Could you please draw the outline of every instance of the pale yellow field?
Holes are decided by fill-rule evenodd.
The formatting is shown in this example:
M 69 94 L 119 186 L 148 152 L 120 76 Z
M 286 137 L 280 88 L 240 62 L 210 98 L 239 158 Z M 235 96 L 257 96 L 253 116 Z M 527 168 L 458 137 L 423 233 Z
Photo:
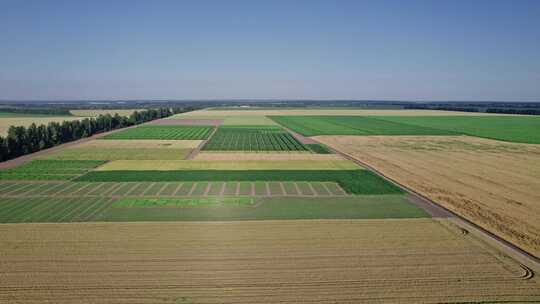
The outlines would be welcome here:
M 85 118 L 85 117 L 56 116 L 48 116 L 46 117 L 0 117 L 0 136 L 6 136 L 8 132 L 9 126 L 23 126 L 27 127 L 34 123 L 39 126 L 39 125 L 44 124 L 46 125 L 51 122 L 58 122 L 60 123 L 64 121 L 81 120 Z
M 140 148 L 159 148 L 182 149 L 192 149 L 198 147 L 202 142 L 202 140 L 114 140 L 110 139 L 104 140 L 99 139 L 88 141 L 77 145 L 74 147 L 81 148 L 131 148 L 135 149 Z
M 121 116 L 129 116 L 135 111 L 142 111 L 145 109 L 91 109 L 87 110 L 70 110 L 70 112 L 74 115 L 79 116 L 83 116 L 96 117 L 100 115 L 110 114 L 113 115 L 118 114 Z
M 344 158 L 336 154 L 318 154 L 303 152 L 305 153 L 297 153 L 293 152 L 287 153 L 256 153 L 248 152 L 250 153 L 234 152 L 200 152 L 195 156 L 194 160 L 217 161 L 235 161 L 260 160 L 275 161 L 298 160 L 339 160 Z
M 498 115 L 496 114 L 478 113 L 429 110 L 374 110 L 352 109 L 306 109 L 266 110 L 223 110 L 225 111 L 207 110 L 203 110 L 205 109 L 186 113 L 176 114 L 171 118 L 189 117 L 193 117 L 193 118 L 206 116 L 213 118 L 240 116 L 251 116 L 258 117 L 273 115 L 328 115 L 371 116 L 467 116 Z
M 196 114 L 196 117 L 191 117 L 188 113 L 196 113 L 194 112 L 190 112 L 181 114 L 177 114 L 165 119 L 209 119 L 223 119 L 223 125 L 278 125 L 274 121 L 262 115 L 253 115 L 247 116 L 239 115 L 229 116 L 217 115 L 213 115 L 213 112 L 207 111 L 205 115 Z
M 405 136 L 392 137 L 388 136 L 317 136 L 316 139 L 328 145 L 370 165 L 391 178 L 419 192 L 433 200 L 540 257 L 540 177 L 540 145 L 516 144 L 463 136 L 457 137 L 447 137 L 425 136 L 421 137 Z
M 514 260 L 481 242 L 472 233 L 464 234 L 447 220 L 417 219 L 403 220 L 349 220 L 202 222 L 122 223 L 39 224 L 0 224 L 0 303 L 54 303 L 58 304 L 87 303 L 171 303 L 441 303 L 474 302 L 478 301 L 529 302 L 540 301 L 538 277 L 529 278 L 528 273 Z
M 254 161 L 246 160 L 237 161 L 217 160 L 212 161 L 200 160 L 116 160 L 106 163 L 95 170 L 100 171 L 129 170 L 225 170 L 352 170 L 360 168 L 354 162 L 347 160 L 275 160 L 256 160 Z

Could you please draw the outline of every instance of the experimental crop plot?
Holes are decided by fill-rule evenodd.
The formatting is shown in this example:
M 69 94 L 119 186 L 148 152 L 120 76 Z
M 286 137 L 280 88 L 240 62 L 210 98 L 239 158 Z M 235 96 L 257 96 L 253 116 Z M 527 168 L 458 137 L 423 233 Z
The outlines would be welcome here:
M 211 151 L 306 151 L 307 149 L 304 145 L 299 142 L 290 134 L 281 128 L 275 127 L 219 127 L 217 131 L 205 145 L 202 150 Z
M 132 128 L 117 132 L 103 137 L 103 139 L 132 139 L 139 140 L 144 139 L 167 140 L 200 140 L 207 139 L 213 130 L 213 126 L 178 126 L 156 125 L 145 125 L 134 128 Z
M 0 171 L 0 180 L 69 180 L 81 175 L 98 166 L 103 164 L 105 161 L 95 160 L 33 160 L 33 161 L 15 168 Z

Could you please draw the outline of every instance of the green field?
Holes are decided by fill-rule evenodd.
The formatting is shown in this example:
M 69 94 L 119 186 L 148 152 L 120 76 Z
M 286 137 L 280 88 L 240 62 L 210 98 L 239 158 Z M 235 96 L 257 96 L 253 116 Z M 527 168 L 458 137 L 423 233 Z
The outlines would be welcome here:
M 306 219 L 369 219 L 392 218 L 413 218 L 430 217 L 425 211 L 409 203 L 404 196 L 384 195 L 386 196 L 369 196 L 334 198 L 330 199 L 324 198 L 256 198 L 256 205 L 246 204 L 213 204 L 179 208 L 169 207 L 119 207 L 109 208 L 99 216 L 96 220 L 111 221 L 164 221 L 193 220 L 198 221 L 221 220 L 261 220 Z
M 144 139 L 167 140 L 200 140 L 207 139 L 214 127 L 209 126 L 180 126 L 158 125 L 144 125 L 120 131 L 103 137 L 101 139 Z
M 271 116 L 275 121 L 292 130 L 306 136 L 327 135 L 456 135 L 457 133 L 449 131 L 426 127 L 410 125 L 389 121 L 382 120 L 378 117 L 356 116 Z
M 306 147 L 311 151 L 318 154 L 333 154 L 333 152 L 327 147 L 321 144 L 305 144 Z
M 467 135 L 513 142 L 540 144 L 540 117 L 528 116 L 436 116 L 379 116 L 375 117 L 341 116 L 272 116 L 271 118 L 282 125 L 306 136 L 327 135 Z
M 33 160 L 33 161 L 12 169 L 2 170 L 0 172 L 0 180 L 68 180 L 83 174 L 96 167 L 104 163 L 104 161 L 94 160 Z
M 183 160 L 191 151 L 191 149 L 154 148 L 114 148 L 106 147 L 102 148 L 92 147 L 85 147 L 83 148 L 67 148 L 43 157 L 44 159 L 67 160 Z
M 209 206 L 222 205 L 249 206 L 254 204 L 255 202 L 253 198 L 243 197 L 210 197 L 206 198 L 156 198 L 158 199 L 146 198 L 142 199 L 138 198 L 123 198 L 113 204 L 112 207 L 117 208 L 126 208 L 141 207 L 145 208 L 156 207 L 194 207 Z
M 299 142 L 290 134 L 281 128 L 268 126 L 264 127 L 244 126 L 238 127 L 219 127 L 216 132 L 203 148 L 203 150 L 212 151 L 304 151 L 308 149 Z
M 356 194 L 395 194 L 402 193 L 402 190 L 371 172 L 366 170 L 253 170 L 190 170 L 168 171 L 149 171 L 92 171 L 83 176 L 79 177 L 77 181 L 98 182 L 161 182 L 184 181 L 325 181 L 338 183 L 347 193 Z

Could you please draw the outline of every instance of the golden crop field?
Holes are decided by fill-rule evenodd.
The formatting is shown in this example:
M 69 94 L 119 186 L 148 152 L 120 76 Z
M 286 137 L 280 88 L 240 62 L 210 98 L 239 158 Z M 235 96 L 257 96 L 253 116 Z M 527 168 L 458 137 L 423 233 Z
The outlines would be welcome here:
M 384 174 L 424 195 L 487 229 L 535 254 L 540 256 L 540 204 L 540 193 L 531 189 L 540 189 L 540 145 L 509 143 L 485 139 L 462 136 L 455 137 L 417 136 L 317 136 L 316 139 L 372 166 Z
M 277 153 L 267 152 L 261 153 L 234 151 L 236 152 L 201 152 L 196 155 L 194 159 L 197 160 L 214 161 L 226 161 L 262 160 L 280 161 L 289 160 L 311 160 L 315 161 L 320 160 L 338 160 L 343 158 L 337 154 L 315 154 L 307 152 L 297 152 Z
M 131 170 L 161 170 L 165 171 L 172 170 L 355 170 L 360 168 L 352 161 L 341 159 L 334 159 L 332 160 L 246 160 L 232 162 L 228 160 L 155 160 L 117 160 L 109 162 L 96 169 L 96 171 Z
M 485 301 L 540 301 L 540 285 L 537 277 L 530 277 L 530 273 L 511 258 L 495 251 L 471 233 L 465 234 L 448 220 L 418 219 L 395 220 L 349 220 L 201 222 L 43 224 L 0 224 L 0 302 L 37 303 L 239 303 L 289 303 L 306 302 L 329 303 L 437 303 Z
M 59 116 L 42 116 L 38 117 L 0 117 L 0 136 L 6 136 L 10 126 L 23 126 L 27 127 L 34 123 L 39 126 L 39 125 L 44 124 L 46 125 L 51 122 L 58 122 L 60 123 L 64 121 L 79 120 L 86 118 L 83 117 Z

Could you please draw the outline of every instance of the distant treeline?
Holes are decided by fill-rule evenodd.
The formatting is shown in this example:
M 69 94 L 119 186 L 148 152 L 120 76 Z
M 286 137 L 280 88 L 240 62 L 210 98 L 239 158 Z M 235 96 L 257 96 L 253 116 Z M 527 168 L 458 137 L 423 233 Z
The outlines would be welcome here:
M 536 109 L 509 109 L 493 108 L 489 108 L 484 112 L 491 113 L 497 113 L 510 114 L 529 115 L 540 115 L 540 110 Z
M 437 110 L 448 111 L 471 112 L 477 112 L 494 113 L 507 114 L 530 115 L 540 115 L 540 109 L 536 109 L 502 108 L 487 108 L 465 107 L 452 107 L 446 106 L 444 107 L 436 106 L 414 105 L 412 106 L 404 106 L 404 109 L 414 109 Z
M 51 115 L 62 116 L 72 116 L 71 112 L 67 109 L 59 108 L 0 108 L 0 112 L 10 113 L 25 114 Z
M 33 123 L 29 127 L 19 126 L 10 126 L 7 137 L 0 136 L 0 161 L 4 161 L 52 147 L 61 144 L 120 128 L 131 126 L 157 119 L 188 111 L 188 109 L 180 108 L 160 108 L 158 109 L 151 109 L 135 112 L 128 117 L 115 114 L 114 116 L 109 114 L 101 115 L 96 118 L 86 118 L 81 120 L 63 121 L 62 123 L 52 122 L 46 125 L 43 124 L 38 126 Z

